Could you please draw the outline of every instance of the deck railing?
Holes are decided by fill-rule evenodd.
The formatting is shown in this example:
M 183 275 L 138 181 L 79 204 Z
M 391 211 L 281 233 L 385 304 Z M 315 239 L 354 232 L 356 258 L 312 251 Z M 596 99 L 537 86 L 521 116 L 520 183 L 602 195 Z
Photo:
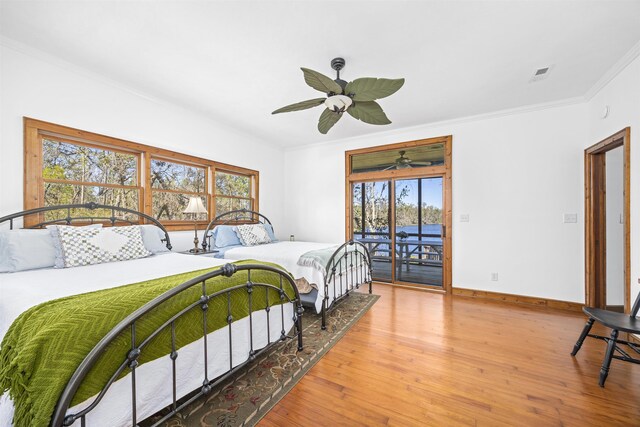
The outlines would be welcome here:
M 419 264 L 431 263 L 437 264 L 442 262 L 442 235 L 430 233 L 405 233 L 407 238 L 399 238 L 396 233 L 395 256 L 404 263 Z M 384 262 L 391 262 L 392 252 L 392 245 L 390 233 L 382 231 L 359 231 L 354 234 L 354 239 L 360 241 L 367 246 L 373 260 Z M 440 239 L 440 242 L 434 243 L 433 239 Z

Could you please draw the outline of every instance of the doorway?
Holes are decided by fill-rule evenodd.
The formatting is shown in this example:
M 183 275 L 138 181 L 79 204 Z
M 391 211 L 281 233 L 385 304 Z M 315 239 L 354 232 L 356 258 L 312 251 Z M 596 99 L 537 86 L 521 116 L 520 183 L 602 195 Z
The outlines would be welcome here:
M 628 314 L 630 309 L 630 127 L 625 129 L 601 141 L 585 150 L 585 301 L 588 306 L 613 309 L 618 308 Z
M 351 151 L 346 153 L 347 169 L 346 183 L 347 201 L 347 239 L 355 239 L 367 246 L 372 257 L 372 275 L 374 280 L 407 286 L 418 286 L 422 288 L 449 291 L 451 287 L 451 240 L 450 236 L 451 208 L 451 137 L 443 137 Z

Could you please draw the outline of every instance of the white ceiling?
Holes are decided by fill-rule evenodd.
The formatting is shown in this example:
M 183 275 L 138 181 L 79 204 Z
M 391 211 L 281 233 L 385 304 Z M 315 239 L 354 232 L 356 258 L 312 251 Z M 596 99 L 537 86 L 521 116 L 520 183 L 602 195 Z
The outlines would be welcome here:
M 148 94 L 197 111 L 284 147 L 337 139 L 584 95 L 640 38 L 640 1 L 341 1 L 337 2 L 319 1 L 181 1 L 1 1 L 0 34 L 53 55 Z M 348 61 L 341 75 L 346 81 L 365 76 L 407 79 L 403 89 L 380 102 L 393 124 L 386 126 L 371 126 L 346 116 L 325 136 L 315 129 L 321 108 L 272 116 L 270 112 L 284 105 L 322 95 L 305 85 L 299 66 L 304 66 L 332 76 L 329 61 L 339 55 Z M 555 65 L 547 80 L 528 83 L 535 69 Z

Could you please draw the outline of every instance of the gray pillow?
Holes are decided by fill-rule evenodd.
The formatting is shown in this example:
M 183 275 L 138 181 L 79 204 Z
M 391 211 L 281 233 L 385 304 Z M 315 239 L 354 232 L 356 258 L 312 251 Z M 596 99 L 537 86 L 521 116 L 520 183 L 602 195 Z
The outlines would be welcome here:
M 53 244 L 54 248 L 54 262 L 52 267 L 59 268 L 64 268 L 64 256 L 59 236 L 57 225 L 47 226 L 47 231 L 49 234 Z M 75 227 L 78 228 L 102 228 L 102 224 L 93 224 L 83 227 Z
M 151 224 L 140 225 L 140 227 L 142 234 L 143 243 L 147 250 L 155 254 L 170 252 L 166 245 L 166 243 L 161 240 L 165 238 L 165 234 L 160 228 L 155 225 Z
M 55 250 L 53 241 L 48 230 L 44 229 L 20 229 L 1 232 L 0 240 L 4 242 L 4 247 L 6 260 L 0 268 L 4 272 L 13 272 L 53 267 L 55 263 Z
M 60 242 L 63 266 L 65 268 L 136 259 L 146 257 L 153 254 L 145 248 L 140 227 L 136 225 L 120 227 L 112 227 L 100 229 L 90 229 L 86 227 L 79 228 L 71 226 L 58 225 L 49 227 L 52 236 Z M 56 268 L 60 268 L 60 260 L 56 258 Z

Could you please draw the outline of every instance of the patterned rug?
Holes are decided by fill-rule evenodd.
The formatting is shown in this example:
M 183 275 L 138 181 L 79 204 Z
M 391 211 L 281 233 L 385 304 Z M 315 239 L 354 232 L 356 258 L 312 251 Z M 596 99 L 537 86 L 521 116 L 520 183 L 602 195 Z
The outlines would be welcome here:
M 222 384 L 208 396 L 200 398 L 163 424 L 167 427 L 216 426 L 232 427 L 239 426 L 253 426 L 292 389 L 295 384 L 321 359 L 368 310 L 377 300 L 379 296 L 357 292 L 352 294 L 340 303 L 328 314 L 326 332 L 320 329 L 321 317 L 306 310 L 303 317 L 303 328 L 304 350 L 297 353 L 296 341 L 290 340 L 275 346 L 258 360 L 249 365 L 228 383 Z M 153 422 L 153 417 L 146 421 Z

